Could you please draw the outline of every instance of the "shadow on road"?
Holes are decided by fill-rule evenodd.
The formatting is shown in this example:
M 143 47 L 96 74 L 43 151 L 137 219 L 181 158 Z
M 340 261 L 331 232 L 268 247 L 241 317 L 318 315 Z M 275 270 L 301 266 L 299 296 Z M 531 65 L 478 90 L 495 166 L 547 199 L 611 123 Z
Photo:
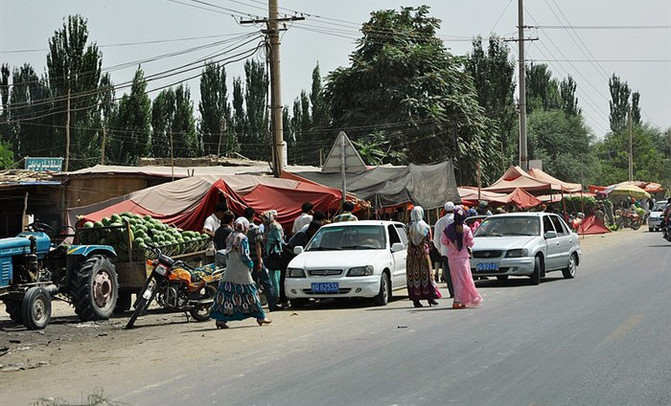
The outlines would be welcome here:
M 492 288 L 508 287 L 523 286 L 533 286 L 529 277 L 519 277 L 517 278 L 510 278 L 501 282 L 497 279 L 479 280 L 475 282 L 477 288 L 485 288 L 483 289 Z M 541 284 L 562 280 L 565 278 L 561 277 L 546 277 L 541 279 Z

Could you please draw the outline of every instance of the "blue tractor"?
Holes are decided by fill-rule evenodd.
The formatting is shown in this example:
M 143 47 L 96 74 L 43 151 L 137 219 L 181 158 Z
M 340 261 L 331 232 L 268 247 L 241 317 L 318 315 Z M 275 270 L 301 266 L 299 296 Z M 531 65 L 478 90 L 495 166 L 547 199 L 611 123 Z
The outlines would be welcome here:
M 53 229 L 45 224 L 37 222 L 30 225 L 16 237 L 0 239 L 0 298 L 4 303 L 10 318 L 18 324 L 23 324 L 29 329 L 44 329 L 51 319 L 51 301 L 57 294 L 62 299 L 70 302 L 82 321 L 108 319 L 115 308 L 118 296 L 118 280 L 116 270 L 112 261 L 116 256 L 115 249 L 106 245 L 79 245 L 55 244 L 47 232 L 53 233 Z

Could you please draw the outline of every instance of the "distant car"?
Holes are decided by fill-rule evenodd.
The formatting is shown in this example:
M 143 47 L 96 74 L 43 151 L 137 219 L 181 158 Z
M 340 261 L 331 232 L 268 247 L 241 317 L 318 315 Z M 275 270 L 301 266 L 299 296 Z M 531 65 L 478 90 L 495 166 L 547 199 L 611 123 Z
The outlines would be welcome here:
M 486 217 L 474 235 L 473 257 L 470 262 L 473 276 L 495 276 L 500 280 L 504 280 L 511 276 L 529 276 L 534 284 L 539 284 L 541 279 L 547 272 L 561 270 L 565 278 L 574 278 L 578 266 L 580 262 L 581 252 L 578 235 L 572 232 L 561 217 L 553 213 L 541 212 L 537 213 L 512 213 Z
M 287 268 L 285 284 L 285 292 L 293 307 L 302 307 L 312 298 L 373 298 L 377 305 L 386 305 L 392 296 L 392 291 L 406 287 L 406 272 L 407 240 L 405 226 L 399 222 L 366 220 L 368 221 L 340 222 L 324 225 L 312 238 L 305 248 L 297 246 L 294 251 L 298 255 L 292 259 Z
M 661 224 L 663 220 L 663 212 L 665 208 L 668 203 L 665 201 L 657 201 L 650 212 L 648 216 L 648 227 L 649 231 L 657 231 L 661 230 Z

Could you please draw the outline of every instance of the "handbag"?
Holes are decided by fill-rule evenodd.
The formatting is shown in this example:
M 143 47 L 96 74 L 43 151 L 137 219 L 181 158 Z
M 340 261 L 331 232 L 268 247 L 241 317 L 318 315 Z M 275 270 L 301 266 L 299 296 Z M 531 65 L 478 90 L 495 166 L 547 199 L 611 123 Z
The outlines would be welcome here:
M 282 269 L 283 262 L 282 258 L 282 254 L 283 250 L 278 252 L 273 252 L 269 254 L 266 258 L 265 263 L 267 269 L 272 270 L 278 270 Z

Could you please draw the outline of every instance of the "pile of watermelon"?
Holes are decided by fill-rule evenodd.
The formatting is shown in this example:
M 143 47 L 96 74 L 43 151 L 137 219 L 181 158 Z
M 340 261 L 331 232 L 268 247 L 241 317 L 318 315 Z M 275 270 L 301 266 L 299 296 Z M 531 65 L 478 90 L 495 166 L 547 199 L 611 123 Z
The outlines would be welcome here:
M 193 231 L 186 231 L 166 224 L 148 215 L 142 216 L 126 212 L 118 214 L 114 214 L 97 222 L 86 222 L 83 226 L 83 230 L 79 229 L 79 244 L 97 244 L 113 246 L 120 258 L 128 258 L 128 239 L 134 251 L 135 257 L 146 257 L 147 251 L 150 245 L 160 248 L 162 253 L 166 255 L 178 255 L 206 249 L 209 239 L 208 235 Z M 127 232 L 126 224 L 128 225 L 131 232 Z

